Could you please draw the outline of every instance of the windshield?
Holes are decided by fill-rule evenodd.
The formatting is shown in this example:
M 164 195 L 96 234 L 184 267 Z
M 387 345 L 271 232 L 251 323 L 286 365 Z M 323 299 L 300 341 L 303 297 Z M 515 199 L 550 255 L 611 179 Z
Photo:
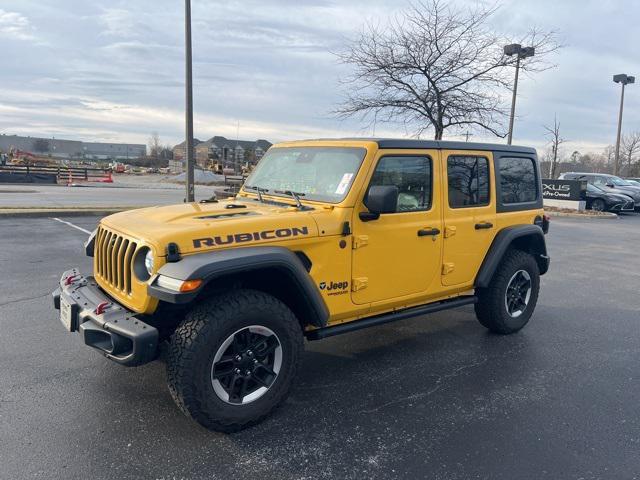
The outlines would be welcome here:
M 245 188 L 250 192 L 260 189 L 264 193 L 276 195 L 285 195 L 289 192 L 293 192 L 305 199 L 334 203 L 342 201 L 348 192 L 366 153 L 365 148 L 319 147 L 290 147 L 288 148 L 271 148 L 263 157 L 245 183 Z
M 619 186 L 630 186 L 632 185 L 618 177 L 612 176 L 610 177 L 608 177 L 608 181 L 614 185 Z

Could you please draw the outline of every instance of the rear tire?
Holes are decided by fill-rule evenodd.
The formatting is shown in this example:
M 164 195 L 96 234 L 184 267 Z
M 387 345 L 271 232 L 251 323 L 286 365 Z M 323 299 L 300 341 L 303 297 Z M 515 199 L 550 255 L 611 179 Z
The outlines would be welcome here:
M 539 268 L 533 256 L 525 252 L 513 249 L 508 251 L 494 274 L 488 287 L 477 289 L 478 301 L 475 306 L 476 315 L 480 323 L 492 332 L 500 334 L 510 334 L 518 331 L 527 324 L 535 308 L 539 291 Z
M 285 400 L 296 373 L 303 348 L 303 334 L 298 320 L 288 307 L 278 299 L 262 292 L 250 290 L 235 290 L 210 298 L 195 306 L 186 316 L 172 336 L 168 354 L 167 375 L 169 390 L 175 402 L 183 412 L 208 429 L 225 432 L 234 432 L 260 422 Z

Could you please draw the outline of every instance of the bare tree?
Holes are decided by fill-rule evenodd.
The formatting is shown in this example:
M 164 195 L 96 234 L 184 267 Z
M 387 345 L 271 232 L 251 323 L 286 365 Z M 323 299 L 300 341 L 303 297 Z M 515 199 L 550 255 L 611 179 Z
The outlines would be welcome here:
M 562 138 L 560 134 L 560 124 L 558 121 L 557 116 L 554 116 L 554 122 L 553 126 L 543 126 L 547 133 L 545 134 L 550 140 L 551 155 L 549 159 L 550 163 L 549 175 L 551 179 L 555 178 L 558 163 L 559 149 L 562 143 L 566 142 L 566 139 Z
M 640 132 L 634 132 L 623 136 L 621 143 L 621 159 L 624 159 L 626 163 L 626 175 L 631 175 L 632 169 L 632 165 L 637 158 L 637 154 L 640 153 Z
M 607 171 L 611 171 L 613 164 L 615 160 L 615 146 L 611 145 L 607 145 L 604 149 L 602 154 L 605 160 Z
M 451 128 L 457 130 L 475 128 L 488 131 L 498 136 L 504 136 L 504 123 L 507 113 L 504 91 L 512 86 L 513 72 L 509 67 L 515 65 L 516 58 L 504 55 L 503 45 L 514 40 L 503 38 L 490 30 L 486 23 L 497 9 L 479 6 L 471 9 L 460 9 L 443 0 L 417 0 L 402 14 L 393 20 L 387 28 L 369 23 L 356 40 L 344 51 L 336 54 L 342 63 L 354 66 L 353 74 L 342 80 L 350 91 L 335 113 L 342 117 L 359 116 L 371 124 L 377 121 L 402 123 L 417 136 L 432 128 L 436 139 L 441 139 L 445 130 Z M 536 56 L 521 62 L 521 70 L 532 72 L 551 67 L 544 60 L 547 54 L 559 48 L 553 31 L 546 33 L 534 30 L 518 42 L 536 48 Z
M 158 160 L 163 147 L 161 143 L 160 137 L 157 131 L 153 131 L 150 137 L 148 142 L 149 152 L 149 156 L 154 160 Z

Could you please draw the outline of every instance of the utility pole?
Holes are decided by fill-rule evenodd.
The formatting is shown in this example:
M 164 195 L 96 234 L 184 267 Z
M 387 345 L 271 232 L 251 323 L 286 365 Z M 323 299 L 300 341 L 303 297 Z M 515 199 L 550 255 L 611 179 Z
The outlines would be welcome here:
M 520 60 L 525 58 L 535 56 L 535 47 L 523 47 L 519 44 L 511 44 L 504 47 L 504 54 L 508 56 L 517 55 L 516 60 L 516 68 L 512 99 L 509 127 L 508 136 L 508 145 L 512 145 L 513 130 L 518 83 L 520 64 Z
M 465 141 L 467 142 L 469 141 L 469 137 L 473 135 L 474 134 L 472 134 L 468 131 L 462 136 L 465 136 Z
M 234 152 L 234 173 L 237 174 L 238 172 L 238 154 L 239 136 L 240 122 L 241 121 L 237 120 L 236 139 L 236 146 Z
M 193 97 L 192 74 L 192 51 L 191 28 L 191 0 L 185 0 L 185 61 L 186 93 L 186 154 L 186 193 L 185 202 L 195 202 L 194 189 L 194 162 L 193 117 Z
M 616 83 L 621 83 L 622 85 L 620 104 L 618 123 L 616 146 L 615 150 L 614 169 L 614 175 L 618 176 L 619 172 L 619 154 L 621 138 L 621 132 L 623 112 L 624 99 L 625 87 L 627 84 L 631 84 L 635 83 L 635 77 L 624 74 L 613 75 L 613 81 Z

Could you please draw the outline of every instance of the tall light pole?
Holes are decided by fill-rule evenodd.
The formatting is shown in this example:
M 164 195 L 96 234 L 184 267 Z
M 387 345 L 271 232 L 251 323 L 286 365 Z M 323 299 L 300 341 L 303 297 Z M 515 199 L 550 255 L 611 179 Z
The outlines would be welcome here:
M 515 112 L 515 108 L 517 93 L 518 81 L 520 64 L 520 60 L 525 58 L 535 56 L 535 47 L 523 47 L 519 44 L 511 44 L 504 47 L 504 51 L 505 55 L 510 56 L 517 55 L 516 60 L 516 68 L 512 99 L 510 118 L 508 136 L 508 145 L 512 144 L 513 129 Z
M 635 83 L 635 77 L 624 74 L 618 74 L 613 76 L 613 81 L 616 83 L 621 83 L 622 85 L 618 124 L 616 146 L 615 152 L 614 169 L 614 175 L 618 175 L 619 171 L 619 153 L 621 137 L 621 132 L 623 112 L 624 97 L 625 87 L 627 84 L 631 84 Z
M 191 0 L 185 0 L 185 59 L 186 95 L 186 187 L 186 202 L 192 202 L 195 200 L 194 193 L 194 162 L 193 117 L 193 99 L 192 76 L 192 52 L 191 29 Z

